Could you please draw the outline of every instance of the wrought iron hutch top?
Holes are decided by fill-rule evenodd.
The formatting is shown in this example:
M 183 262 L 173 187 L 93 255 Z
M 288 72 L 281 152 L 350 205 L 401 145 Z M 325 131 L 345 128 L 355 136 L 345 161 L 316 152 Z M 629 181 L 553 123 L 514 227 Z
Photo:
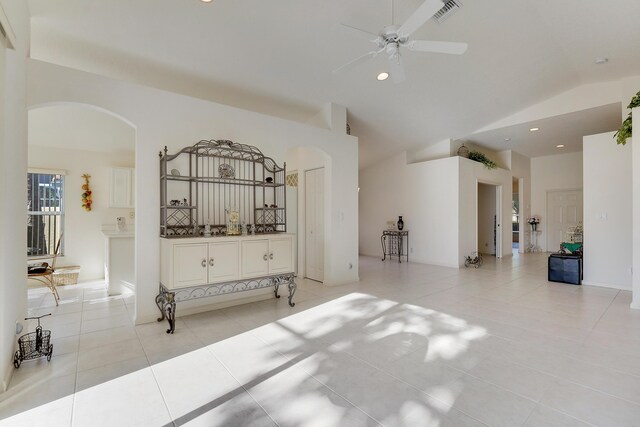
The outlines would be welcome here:
M 208 231 L 213 235 L 235 234 L 236 228 L 230 228 L 229 218 L 235 218 L 243 232 L 249 232 L 250 227 L 256 233 L 286 232 L 286 193 L 285 189 L 286 163 L 282 168 L 270 157 L 265 156 L 257 147 L 225 140 L 202 140 L 192 146 L 185 147 L 175 154 L 169 154 L 166 146 L 160 154 L 161 216 L 160 235 L 164 237 L 192 237 L 206 235 Z

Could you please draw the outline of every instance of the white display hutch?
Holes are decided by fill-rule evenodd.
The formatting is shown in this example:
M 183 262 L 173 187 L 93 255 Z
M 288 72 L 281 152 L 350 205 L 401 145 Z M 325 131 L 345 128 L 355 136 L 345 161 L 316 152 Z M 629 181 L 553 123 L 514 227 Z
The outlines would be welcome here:
M 255 147 L 224 140 L 208 140 L 184 148 L 175 154 L 167 154 L 167 147 L 160 154 L 160 209 L 161 219 L 160 234 L 161 264 L 159 293 L 155 299 L 162 316 L 157 321 L 167 319 L 169 323 L 168 333 L 174 333 L 175 326 L 176 303 L 193 299 L 272 287 L 277 298 L 280 285 L 287 284 L 289 292 L 288 305 L 294 306 L 292 299 L 296 289 L 294 278 L 294 235 L 286 234 L 286 196 L 285 187 L 286 167 L 281 167 Z

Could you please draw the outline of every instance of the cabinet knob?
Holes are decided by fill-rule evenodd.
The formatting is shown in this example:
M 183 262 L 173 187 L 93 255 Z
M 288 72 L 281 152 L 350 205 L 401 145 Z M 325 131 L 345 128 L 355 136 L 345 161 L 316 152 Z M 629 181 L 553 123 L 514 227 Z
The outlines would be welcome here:
M 209 265 L 212 267 L 214 267 L 215 263 L 213 258 L 212 257 L 209 261 Z
M 272 260 L 273 260 L 273 254 L 272 252 L 269 256 L 269 259 Z
M 265 261 L 269 260 L 268 259 L 268 255 L 266 254 L 264 254 L 263 259 Z
M 201 264 L 202 267 L 205 268 L 206 268 L 207 263 L 206 259 L 202 259 Z

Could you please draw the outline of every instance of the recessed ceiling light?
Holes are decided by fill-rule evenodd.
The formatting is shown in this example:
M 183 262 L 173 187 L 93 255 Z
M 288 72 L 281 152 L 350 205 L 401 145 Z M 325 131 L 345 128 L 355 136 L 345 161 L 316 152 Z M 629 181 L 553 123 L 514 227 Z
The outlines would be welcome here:
M 212 0 L 201 0 L 202 2 L 207 3 L 212 2 Z
M 539 128 L 537 127 L 532 127 L 534 128 L 530 128 L 530 132 L 534 132 L 539 131 Z
M 376 76 L 378 77 L 376 77 L 378 81 L 383 81 L 389 78 L 389 73 L 385 72 L 381 72 L 381 73 Z
M 564 144 L 560 144 L 555 147 L 557 148 L 563 148 L 566 146 Z
M 512 139 L 508 137 L 503 140 L 506 142 L 510 142 L 511 140 Z
M 599 64 L 604 64 L 608 62 L 609 60 L 608 58 L 604 57 L 598 57 L 595 59 L 595 63 L 601 65 Z

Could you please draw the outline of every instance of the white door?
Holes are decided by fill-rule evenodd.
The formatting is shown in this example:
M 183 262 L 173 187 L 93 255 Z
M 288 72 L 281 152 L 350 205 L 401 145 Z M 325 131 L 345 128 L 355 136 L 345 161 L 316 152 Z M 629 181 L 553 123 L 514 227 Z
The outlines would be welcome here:
M 583 195 L 582 190 L 573 190 L 569 191 L 553 191 L 547 193 L 547 219 L 546 223 L 547 231 L 547 251 L 555 252 L 559 250 L 560 244 L 566 240 L 565 234 L 568 228 L 576 226 L 578 222 L 583 222 Z
M 236 280 L 239 278 L 239 242 L 225 242 L 221 243 L 209 243 L 209 270 L 208 283 L 214 283 Z
M 241 266 L 242 272 L 241 274 L 243 278 L 248 278 L 264 276 L 268 275 L 269 267 L 269 241 L 265 239 L 259 240 L 249 240 L 241 242 Z
M 292 238 L 288 237 L 284 237 L 282 238 L 276 238 L 270 239 L 269 244 L 270 251 L 269 252 L 269 274 L 288 273 L 293 272 L 293 245 Z
M 324 168 L 305 171 L 305 277 L 318 281 L 323 281 L 324 277 Z
M 207 282 L 208 268 L 207 252 L 208 248 L 205 242 L 200 244 L 187 244 L 174 246 L 174 286 L 175 288 L 199 285 Z

